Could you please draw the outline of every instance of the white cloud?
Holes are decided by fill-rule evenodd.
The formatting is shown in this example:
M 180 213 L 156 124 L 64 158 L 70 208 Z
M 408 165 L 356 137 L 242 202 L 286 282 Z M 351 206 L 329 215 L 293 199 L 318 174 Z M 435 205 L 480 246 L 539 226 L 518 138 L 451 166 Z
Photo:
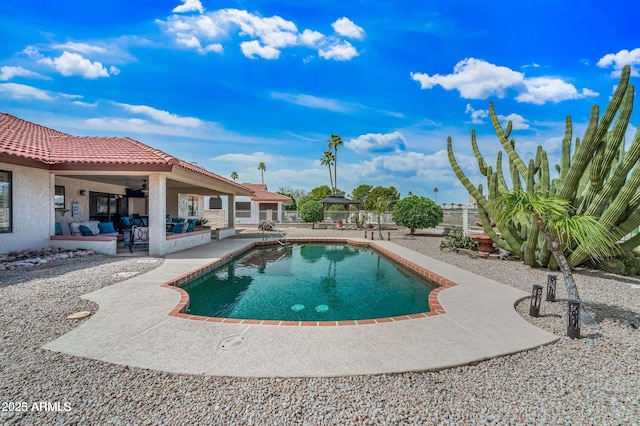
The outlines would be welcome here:
M 636 48 L 631 51 L 624 49 L 617 52 L 604 55 L 597 63 L 597 67 L 606 68 L 613 67 L 612 76 L 619 77 L 622 69 L 626 65 L 630 65 L 632 69 L 632 76 L 639 76 L 638 67 L 640 64 L 640 48 Z
M 316 31 L 305 29 L 299 37 L 302 44 L 307 46 L 314 47 L 318 44 L 319 41 L 326 37 L 321 33 Z
M 422 89 L 429 89 L 438 84 L 446 90 L 457 89 L 463 99 L 486 99 L 493 95 L 503 98 L 507 89 L 521 84 L 524 78 L 523 74 L 502 66 L 498 66 L 485 61 L 473 58 L 466 58 L 455 65 L 453 73 L 448 75 L 437 74 L 430 76 L 424 73 L 411 73 L 412 79 L 420 83 Z
M 354 105 L 342 103 L 336 100 L 327 98 L 322 98 L 311 95 L 303 94 L 290 94 L 279 92 L 273 92 L 269 94 L 272 98 L 307 107 L 318 109 L 324 109 L 337 112 L 347 112 L 353 109 Z
M 39 89 L 26 85 L 14 83 L 0 83 L 0 93 L 11 98 L 18 99 L 33 99 L 46 101 L 50 101 L 56 98 L 52 96 L 46 91 Z
M 401 132 L 396 131 L 388 134 L 373 134 L 373 133 L 362 135 L 355 139 L 352 139 L 345 144 L 346 147 L 360 154 L 369 152 L 372 153 L 398 152 L 406 150 L 406 141 Z
M 26 69 L 20 66 L 2 66 L 0 69 L 0 81 L 6 81 L 10 80 L 15 77 L 22 77 L 44 79 L 51 79 L 47 77 L 40 74 Z
M 109 77 L 109 73 L 102 63 L 97 61 L 92 62 L 79 54 L 64 51 L 59 57 L 53 59 L 44 57 L 38 61 L 54 68 L 64 76 L 71 76 L 78 75 L 90 79 L 94 79 L 102 77 Z
M 483 120 L 489 117 L 489 111 L 487 110 L 476 110 L 470 105 L 472 104 L 467 104 L 466 107 L 465 111 L 466 113 L 470 113 L 471 117 L 471 122 L 474 124 L 483 124 L 486 122 Z
M 332 26 L 335 32 L 342 36 L 351 38 L 356 39 L 363 39 L 365 32 L 363 28 L 357 25 L 352 21 L 346 17 L 342 17 L 334 22 Z
M 171 126 L 190 128 L 198 127 L 203 123 L 199 119 L 191 117 L 181 117 L 175 114 L 170 113 L 166 111 L 143 105 L 133 105 L 121 103 L 114 103 L 114 104 L 121 107 L 130 112 L 145 115 L 160 123 Z
M 528 122 L 525 118 L 518 114 L 513 113 L 506 116 L 502 115 L 497 116 L 501 122 L 504 128 L 509 120 L 512 122 L 512 130 L 523 130 L 531 128 Z
M 72 102 L 75 106 L 76 105 L 89 108 L 94 108 L 98 106 L 98 104 L 97 102 L 91 103 L 86 102 L 77 100 Z
M 584 89 L 580 93 L 573 85 L 558 78 L 542 77 L 538 77 L 523 80 L 527 90 L 516 97 L 516 101 L 541 105 L 548 101 L 556 103 L 562 101 L 570 99 L 578 99 L 597 96 L 599 94 L 589 89 Z
M 52 45 L 52 48 L 55 49 L 65 51 L 71 50 L 77 52 L 89 55 L 92 54 L 105 54 L 109 52 L 105 47 L 93 45 L 86 43 L 70 42 L 66 42 L 68 43 Z
M 332 59 L 340 61 L 346 61 L 351 59 L 359 54 L 353 45 L 347 41 L 341 41 L 343 42 L 319 49 L 318 53 L 322 58 L 327 59 Z
M 200 14 L 204 13 L 204 8 L 199 0 L 180 0 L 184 3 L 176 7 L 171 12 L 176 13 L 199 12 Z
M 244 56 L 248 58 L 254 58 L 256 55 L 265 59 L 276 59 L 280 56 L 280 51 L 270 46 L 262 46 L 258 40 L 252 40 L 254 41 L 244 42 L 240 45 Z
M 227 163 L 232 163 L 246 165 L 253 165 L 257 166 L 260 162 L 264 162 L 268 165 L 270 161 L 274 158 L 272 156 L 263 152 L 257 152 L 250 154 L 233 154 L 231 153 L 213 157 L 210 159 L 214 161 L 219 161 Z
M 244 10 L 227 8 L 195 16 L 171 15 L 165 21 L 157 20 L 156 22 L 165 28 L 166 33 L 172 36 L 178 46 L 195 50 L 201 53 L 212 51 L 220 53 L 224 50 L 222 41 L 233 38 L 235 30 L 238 37 L 250 39 L 239 42 L 243 54 L 249 58 L 259 57 L 270 60 L 279 58 L 283 49 L 295 47 L 306 47 L 317 49 L 320 57 L 339 61 L 349 60 L 358 55 L 357 48 L 339 36 L 360 39 L 364 36 L 364 30 L 345 17 L 333 23 L 337 36 L 328 37 L 317 31 L 306 29 L 300 32 L 295 23 L 276 15 L 269 17 L 262 17 Z M 302 57 L 306 61 L 309 57 Z
M 473 58 L 466 58 L 455 65 L 453 73 L 448 75 L 437 74 L 430 76 L 424 73 L 411 73 L 411 78 L 420 83 L 421 89 L 430 89 L 437 85 L 447 90 L 458 90 L 462 98 L 469 99 L 486 99 L 491 96 L 505 98 L 508 89 L 519 93 L 515 99 L 519 102 L 533 103 L 539 105 L 549 101 L 558 102 L 565 100 L 597 96 L 597 93 L 587 88 L 578 91 L 573 85 L 557 77 L 544 77 L 526 78 L 524 74 L 502 66 L 498 66 L 485 61 Z

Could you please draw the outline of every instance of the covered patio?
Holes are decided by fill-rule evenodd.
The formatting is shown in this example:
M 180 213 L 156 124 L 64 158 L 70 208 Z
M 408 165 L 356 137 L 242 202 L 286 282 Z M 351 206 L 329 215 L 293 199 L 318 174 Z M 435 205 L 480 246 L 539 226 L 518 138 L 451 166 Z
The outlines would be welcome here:
M 180 159 L 128 137 L 105 137 L 73 136 L 29 122 L 7 114 L 0 114 L 0 171 L 4 172 L 3 227 L 0 233 L 0 244 L 4 251 L 36 249 L 51 245 L 67 248 L 86 248 L 109 254 L 116 254 L 118 240 L 122 235 L 119 219 L 125 216 L 145 218 L 149 256 L 160 256 L 206 243 L 211 240 L 211 229 L 172 235 L 167 235 L 167 218 L 196 219 L 203 217 L 204 196 L 226 196 L 229 220 L 224 228 L 215 233 L 221 238 L 234 233 L 235 201 L 237 196 L 252 196 L 250 189 L 189 162 Z M 92 222 L 96 225 L 114 223 L 109 232 L 73 234 L 70 224 L 80 228 L 80 223 Z

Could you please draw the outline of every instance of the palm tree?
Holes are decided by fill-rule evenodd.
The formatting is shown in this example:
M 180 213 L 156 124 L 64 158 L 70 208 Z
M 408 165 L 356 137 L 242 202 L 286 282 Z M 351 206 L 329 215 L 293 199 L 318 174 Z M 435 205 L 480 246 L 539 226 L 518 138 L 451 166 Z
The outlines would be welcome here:
M 321 165 L 327 165 L 329 170 L 331 188 L 334 188 L 334 184 L 332 174 L 331 167 L 334 163 L 335 159 L 335 157 L 331 150 L 330 149 L 326 151 L 325 151 L 322 157 L 321 158 Z
M 435 188 L 434 186 L 433 191 L 435 195 L 435 202 L 437 205 L 437 195 L 439 191 L 439 190 L 436 186 Z
M 337 180 L 337 155 L 338 147 L 344 145 L 340 135 L 336 134 L 331 134 L 330 139 L 328 141 L 328 145 L 329 149 L 333 149 L 334 153 L 334 180 L 335 186 L 332 193 L 336 193 L 338 189 Z
M 615 232 L 611 231 L 602 225 L 595 217 L 582 215 L 573 215 L 572 207 L 569 201 L 539 191 L 532 195 L 520 190 L 506 193 L 491 201 L 489 211 L 493 220 L 498 224 L 505 225 L 510 221 L 529 222 L 535 223 L 546 240 L 550 251 L 554 256 L 563 275 L 566 289 L 569 299 L 580 300 L 577 286 L 570 267 L 564 253 L 566 249 L 579 245 L 594 259 L 600 259 L 612 256 L 615 252 L 614 246 L 619 237 Z M 583 323 L 588 326 L 597 327 L 597 323 L 585 309 L 581 309 L 581 318 Z
M 266 165 L 264 162 L 260 162 L 257 169 L 261 171 L 262 183 L 263 185 L 264 183 L 264 173 L 267 169 Z
M 235 171 L 233 171 L 230 176 L 235 182 L 236 180 L 236 178 L 237 180 L 239 176 L 237 172 Z
M 393 201 L 389 198 L 384 196 L 379 196 L 375 202 L 373 212 L 377 215 L 378 228 L 380 240 L 384 239 L 383 237 L 381 223 L 381 216 L 386 212 Z

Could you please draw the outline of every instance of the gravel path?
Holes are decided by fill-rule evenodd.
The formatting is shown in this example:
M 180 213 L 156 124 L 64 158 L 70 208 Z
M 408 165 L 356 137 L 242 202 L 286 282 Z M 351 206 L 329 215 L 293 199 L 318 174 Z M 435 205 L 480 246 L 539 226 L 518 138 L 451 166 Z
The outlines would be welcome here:
M 160 263 L 137 263 L 138 259 L 95 256 L 52 262 L 29 271 L 0 271 L 0 398 L 4 411 L 0 411 L 0 424 L 278 424 L 354 424 L 436 424 L 459 425 L 487 424 L 532 425 L 640 425 L 640 292 L 640 280 L 588 271 L 577 271 L 576 276 L 583 301 L 601 324 L 600 330 L 584 330 L 582 339 L 573 340 L 563 337 L 556 343 L 531 351 L 485 361 L 474 365 L 434 372 L 314 379 L 246 379 L 176 375 L 113 365 L 47 351 L 41 347 L 80 323 L 66 319 L 66 315 L 81 310 L 95 311 L 97 307 L 79 296 L 125 278 L 121 272 L 142 273 Z M 532 284 L 545 282 L 548 271 L 531 269 L 518 262 L 474 259 L 437 249 L 442 238 L 428 235 L 408 236 L 404 230 L 392 231 L 391 240 L 401 245 L 487 277 L 529 291 Z M 543 303 L 540 318 L 528 318 L 528 301 L 517 306 L 517 310 L 537 326 L 562 336 L 566 329 L 562 320 L 566 295 L 559 279 L 558 303 Z M 359 231 L 303 230 L 285 229 L 288 235 L 364 235 Z M 27 412 L 15 411 L 15 403 L 27 403 Z

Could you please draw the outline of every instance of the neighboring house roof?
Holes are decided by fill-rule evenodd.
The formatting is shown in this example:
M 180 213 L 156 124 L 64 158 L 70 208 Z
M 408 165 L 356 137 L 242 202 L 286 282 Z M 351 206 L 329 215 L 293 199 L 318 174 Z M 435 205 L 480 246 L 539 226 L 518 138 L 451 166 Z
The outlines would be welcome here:
M 232 181 L 193 164 L 179 159 L 128 137 L 104 137 L 74 136 L 30 122 L 21 119 L 7 113 L 0 113 L 0 155 L 4 154 L 36 161 L 55 169 L 69 165 L 127 165 L 131 166 L 156 165 L 176 166 L 222 181 L 246 191 L 245 187 Z
M 254 184 L 244 183 L 243 186 L 252 190 L 254 194 L 251 198 L 252 201 L 259 202 L 281 202 L 285 204 L 292 204 L 292 200 L 290 197 L 280 194 L 268 191 L 266 184 Z

